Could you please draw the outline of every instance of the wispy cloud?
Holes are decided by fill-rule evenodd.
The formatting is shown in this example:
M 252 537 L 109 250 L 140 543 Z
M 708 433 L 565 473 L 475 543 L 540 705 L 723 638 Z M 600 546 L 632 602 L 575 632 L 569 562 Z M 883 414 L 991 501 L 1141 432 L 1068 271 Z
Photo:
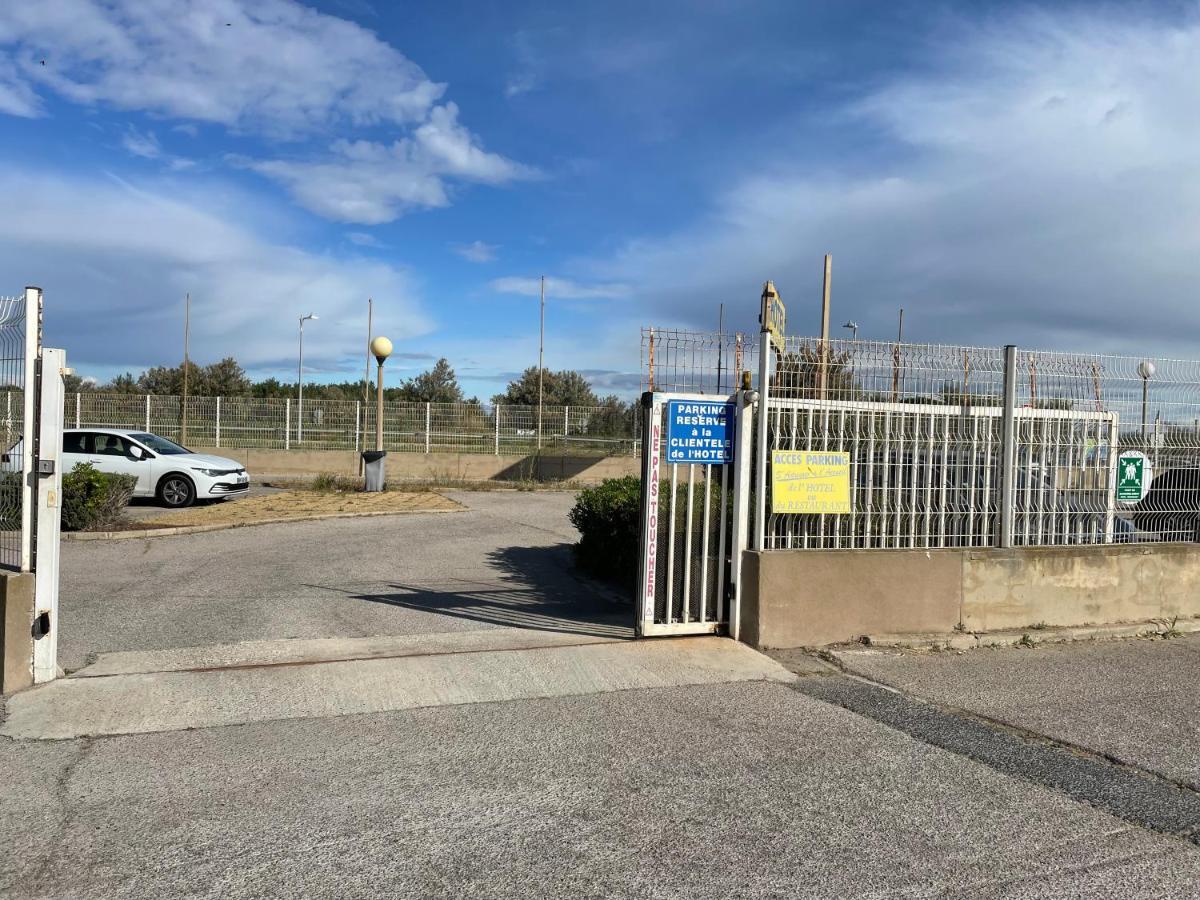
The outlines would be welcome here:
M 364 232 L 351 231 L 346 233 L 345 237 L 352 243 L 361 246 L 375 248 L 381 248 L 383 245 L 374 235 Z
M 457 121 L 458 109 L 453 103 L 433 107 L 428 120 L 414 130 L 413 135 L 388 145 L 370 141 L 336 141 L 327 157 L 321 161 L 265 160 L 242 160 L 242 164 L 283 184 L 299 203 L 319 215 L 338 221 L 374 225 L 391 221 L 410 209 L 443 207 L 449 203 L 447 178 L 493 185 L 536 177 L 534 170 L 482 149 L 477 138 Z
M 1195 301 L 1194 261 L 1200 252 L 1200 155 L 1200 121 L 1179 112 L 1200 106 L 1200 25 L 1131 18 L 1127 10 L 1102 6 L 1065 12 L 1026 14 L 953 35 L 923 71 L 892 82 L 832 113 L 890 141 L 889 152 L 842 167 L 834 159 L 817 169 L 778 159 L 728 184 L 704 217 L 668 236 L 636 241 L 592 270 L 597 277 L 637 283 L 662 320 L 706 324 L 716 303 L 732 304 L 742 323 L 752 322 L 761 281 L 773 277 L 785 300 L 812 297 L 820 285 L 821 253 L 834 254 L 834 315 L 855 317 L 866 337 L 894 334 L 896 307 L 906 308 L 906 333 L 921 340 L 1015 342 L 1041 346 L 1165 352 L 1200 332 L 1200 306 Z M 796 330 L 813 330 L 818 322 L 791 305 Z
M 498 245 L 490 244 L 477 240 L 468 244 L 451 245 L 454 253 L 471 262 L 481 264 L 495 261 L 497 257 Z
M 138 110 L 288 137 L 324 130 L 331 125 L 405 124 L 422 120 L 445 88 L 429 80 L 419 67 L 363 27 L 288 0 L 240 0 L 188 5 L 185 18 L 173 0 L 60 0 L 54 3 L 6 3 L 0 6 L 0 44 L 10 49 L 12 68 L 4 79 L 12 95 L 5 106 L 28 115 L 38 91 L 52 92 L 77 103 Z
M 585 284 L 568 279 L 548 276 L 545 280 L 545 290 L 548 297 L 573 300 L 608 299 L 624 298 L 630 294 L 629 285 L 618 283 L 599 283 Z M 490 285 L 494 292 L 530 296 L 539 296 L 541 289 L 541 278 L 517 277 L 504 277 L 492 281 Z
M 47 295 L 47 340 L 68 348 L 76 361 L 94 366 L 132 366 L 176 361 L 169 349 L 177 346 L 180 307 L 171 300 L 192 293 L 192 353 L 200 360 L 232 355 L 246 366 L 268 367 L 292 358 L 294 351 L 294 312 L 316 310 L 323 321 L 305 348 L 316 364 L 337 367 L 347 359 L 360 366 L 362 304 L 368 296 L 388 296 L 388 303 L 376 307 L 376 322 L 394 338 L 422 334 L 431 328 L 403 271 L 381 262 L 302 251 L 248 225 L 240 212 L 243 199 L 224 191 L 229 207 L 211 207 L 203 196 L 185 197 L 173 183 L 169 192 L 147 185 L 64 177 L 51 173 L 9 168 L 0 175 L 0 192 L 23 210 L 20 220 L 0 218 L 0 269 L 34 273 Z
M 147 159 L 156 159 L 162 156 L 162 147 L 153 132 L 141 132 L 134 128 L 129 128 L 121 138 L 121 146 L 130 154 Z

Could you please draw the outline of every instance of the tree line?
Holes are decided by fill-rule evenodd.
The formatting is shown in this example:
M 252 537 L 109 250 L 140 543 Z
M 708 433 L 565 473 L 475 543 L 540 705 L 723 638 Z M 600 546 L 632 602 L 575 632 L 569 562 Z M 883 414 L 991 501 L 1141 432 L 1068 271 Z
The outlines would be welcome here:
M 188 392 L 190 396 L 281 398 L 297 396 L 296 382 L 283 382 L 273 377 L 258 381 L 253 381 L 234 358 L 228 357 L 209 365 L 187 364 Z M 184 365 L 154 366 L 137 375 L 127 372 L 101 384 L 72 375 L 66 376 L 66 393 L 87 392 L 114 394 L 179 396 L 183 394 Z M 384 390 L 385 401 L 482 404 L 478 397 L 466 398 L 448 359 L 440 358 L 429 369 Z M 574 370 L 550 371 L 542 371 L 543 403 L 548 406 L 600 406 L 615 415 L 627 412 L 630 406 L 615 395 L 598 396 L 584 375 Z M 375 397 L 375 385 L 359 380 L 332 383 L 305 382 L 304 387 L 306 399 L 357 400 Z M 506 405 L 536 406 L 538 402 L 538 367 L 531 366 L 508 383 L 505 391 L 492 397 L 491 402 Z

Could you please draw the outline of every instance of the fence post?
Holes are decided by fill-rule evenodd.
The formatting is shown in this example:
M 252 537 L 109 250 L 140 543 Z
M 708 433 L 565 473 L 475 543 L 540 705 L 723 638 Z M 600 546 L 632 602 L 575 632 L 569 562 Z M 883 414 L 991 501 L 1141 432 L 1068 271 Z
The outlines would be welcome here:
M 355 415 L 354 438 L 354 449 L 356 453 L 359 451 L 360 433 L 361 401 L 355 401 L 356 405 Z
M 77 392 L 76 396 L 75 411 L 75 428 L 81 428 L 81 393 Z
M 770 362 L 772 339 L 768 323 L 765 301 L 760 338 L 759 379 L 759 405 L 756 422 L 757 442 L 755 465 L 755 504 L 752 537 L 752 546 L 756 551 L 765 549 L 768 471 L 769 450 L 768 439 Z
M 564 430 L 563 434 L 564 440 L 564 446 L 566 442 L 566 439 L 569 435 L 569 406 L 564 406 Z
M 425 453 L 430 454 L 430 438 L 431 416 L 431 403 L 426 401 L 425 420 Z
M 501 428 L 500 424 L 502 405 L 498 403 L 494 406 L 495 428 L 495 450 L 494 452 L 497 457 L 500 453 L 500 432 Z
M 215 444 L 217 448 L 221 448 L 221 397 L 219 396 L 214 399 L 216 399 L 215 420 Z
M 151 403 L 151 397 L 148 393 L 145 397 L 145 425 L 144 429 L 146 432 L 150 432 L 151 409 L 150 411 Z
M 285 399 L 285 450 L 290 450 L 290 410 L 291 406 L 290 397 Z
M 1013 541 L 1015 453 L 1016 447 L 1015 434 L 1016 382 L 1016 345 L 1006 345 L 1004 349 L 1003 404 L 1000 495 L 999 500 L 1000 510 L 999 533 L 997 543 L 1000 548 L 1012 548 Z

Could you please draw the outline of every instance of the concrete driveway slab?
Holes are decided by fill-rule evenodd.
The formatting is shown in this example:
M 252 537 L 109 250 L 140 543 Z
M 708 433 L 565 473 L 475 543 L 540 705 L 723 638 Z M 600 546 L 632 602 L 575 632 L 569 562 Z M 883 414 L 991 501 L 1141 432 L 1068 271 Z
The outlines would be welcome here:
M 554 646 L 531 649 L 468 652 L 304 664 L 292 664 L 64 679 L 15 695 L 8 704 L 8 718 L 0 728 L 1 736 L 22 739 L 60 739 L 91 735 L 139 733 L 235 725 L 279 719 L 338 716 L 358 713 L 697 684 L 758 680 L 793 681 L 796 677 L 771 659 L 727 638 L 707 638 Z

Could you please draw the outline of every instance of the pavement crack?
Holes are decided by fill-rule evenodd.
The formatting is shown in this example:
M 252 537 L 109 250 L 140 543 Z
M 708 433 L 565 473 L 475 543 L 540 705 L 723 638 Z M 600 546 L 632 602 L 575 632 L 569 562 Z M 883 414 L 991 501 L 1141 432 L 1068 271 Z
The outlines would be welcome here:
M 41 848 L 40 857 L 34 870 L 28 877 L 30 884 L 43 884 L 53 868 L 59 865 L 63 857 L 60 846 L 65 840 L 74 815 L 69 796 L 70 783 L 79 767 L 88 756 L 97 739 L 91 736 L 86 736 L 79 739 L 77 752 L 66 764 L 56 777 L 50 794 L 51 800 L 56 806 L 59 812 L 52 834 Z

